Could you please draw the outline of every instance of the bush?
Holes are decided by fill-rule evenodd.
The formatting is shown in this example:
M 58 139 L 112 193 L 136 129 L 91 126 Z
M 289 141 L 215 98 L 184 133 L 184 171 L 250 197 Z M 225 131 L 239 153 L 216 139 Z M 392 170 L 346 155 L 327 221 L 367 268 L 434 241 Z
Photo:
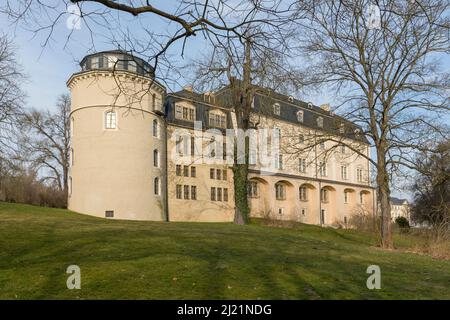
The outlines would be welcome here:
M 408 219 L 407 219 L 404 217 L 398 217 L 395 219 L 395 223 L 400 227 L 398 228 L 405 229 L 409 229 L 410 227 Z

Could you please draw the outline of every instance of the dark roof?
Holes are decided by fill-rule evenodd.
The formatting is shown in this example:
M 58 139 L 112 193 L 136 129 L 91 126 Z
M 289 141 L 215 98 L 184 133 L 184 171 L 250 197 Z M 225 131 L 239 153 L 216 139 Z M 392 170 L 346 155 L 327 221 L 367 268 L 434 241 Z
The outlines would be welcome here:
M 227 128 L 232 129 L 233 127 L 229 108 L 223 108 L 214 104 L 208 101 L 206 95 L 187 90 L 183 90 L 178 92 L 167 94 L 165 101 L 165 117 L 169 123 L 191 128 L 194 128 L 194 123 L 191 121 L 187 121 L 180 119 L 175 118 L 175 104 L 176 102 L 189 100 L 196 108 L 196 117 L 195 121 L 202 121 L 202 128 L 205 130 L 210 128 L 208 121 L 208 111 L 214 109 L 220 109 L 224 112 L 226 116 Z
M 254 86 L 256 92 L 253 111 L 263 113 L 265 116 L 289 122 L 295 124 L 331 133 L 335 135 L 345 136 L 347 138 L 359 141 L 368 144 L 368 140 L 362 133 L 361 127 L 342 117 L 332 113 L 310 103 L 305 102 L 286 95 L 281 94 L 269 89 Z M 229 100 L 230 91 L 229 86 L 219 90 L 216 95 L 216 101 L 220 104 L 227 107 L 231 107 Z M 280 115 L 274 114 L 272 110 L 274 103 L 280 104 Z M 303 111 L 303 121 L 301 124 L 297 119 L 297 111 Z M 318 116 L 323 118 L 323 127 L 319 127 L 317 123 Z M 342 123 L 344 126 L 344 134 L 339 132 Z M 358 134 L 354 131 L 358 129 L 361 134 Z
M 408 202 L 407 199 L 402 199 L 394 197 L 390 197 L 390 202 L 395 205 L 402 205 L 406 202 L 404 201 Z

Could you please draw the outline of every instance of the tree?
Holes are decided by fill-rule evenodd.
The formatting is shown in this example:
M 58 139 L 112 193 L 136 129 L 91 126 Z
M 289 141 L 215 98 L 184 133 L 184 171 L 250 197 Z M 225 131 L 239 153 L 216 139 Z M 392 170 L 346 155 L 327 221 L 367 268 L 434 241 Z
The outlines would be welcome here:
M 23 104 L 25 95 L 21 89 L 20 84 L 24 80 L 24 76 L 18 63 L 16 58 L 12 41 L 5 35 L 0 35 L 0 179 L 5 168 L 12 166 L 12 161 L 16 151 L 13 143 L 16 133 L 14 130 L 17 117 Z
M 21 125 L 24 133 L 21 143 L 27 156 L 29 162 L 39 173 L 41 177 L 41 181 L 56 185 L 59 191 L 67 195 L 68 181 L 68 175 L 70 156 L 70 96 L 67 94 L 61 94 L 58 99 L 55 112 L 46 111 L 44 112 L 33 109 L 25 113 L 21 117 L 22 121 Z
M 440 136 L 448 136 L 448 131 L 439 130 L 439 117 L 449 111 L 449 76 L 439 68 L 439 57 L 449 53 L 449 11 L 449 1 L 431 0 L 401 1 L 377 1 L 378 6 L 371 6 L 372 1 L 356 0 L 352 1 L 317 1 L 312 5 L 305 4 L 300 9 L 307 14 L 304 20 L 298 22 L 300 31 L 298 35 L 299 53 L 309 61 L 303 72 L 303 82 L 305 86 L 318 85 L 334 92 L 339 99 L 336 111 L 361 126 L 376 154 L 375 159 L 349 144 L 350 149 L 368 159 L 376 170 L 377 193 L 381 211 L 381 245 L 386 248 L 392 247 L 390 206 L 389 201 L 391 187 L 390 176 L 402 167 L 414 168 L 412 154 L 414 149 L 425 150 L 427 138 L 435 136 L 431 133 L 438 131 Z M 345 140 L 336 142 L 345 144 Z
M 439 143 L 432 152 L 420 152 L 416 159 L 417 171 L 415 182 L 412 186 L 412 190 L 415 195 L 414 202 L 412 206 L 412 217 L 413 221 L 421 223 L 426 222 L 432 227 L 435 240 L 448 239 L 450 230 L 450 140 Z

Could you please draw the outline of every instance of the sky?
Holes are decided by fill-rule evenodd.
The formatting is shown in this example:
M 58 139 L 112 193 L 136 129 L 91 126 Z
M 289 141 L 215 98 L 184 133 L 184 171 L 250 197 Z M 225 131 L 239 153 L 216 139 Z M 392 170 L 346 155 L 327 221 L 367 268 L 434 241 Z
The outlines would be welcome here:
M 54 108 L 58 96 L 63 93 L 68 93 L 66 82 L 73 73 L 80 71 L 79 62 L 87 54 L 92 52 L 92 46 L 90 40 L 91 33 L 88 25 L 81 21 L 80 29 L 71 30 L 67 26 L 67 15 L 62 18 L 53 31 L 51 40 L 45 44 L 48 32 L 44 31 L 37 34 L 33 33 L 34 28 L 26 24 L 15 24 L 4 15 L 0 15 L 0 33 L 7 34 L 14 42 L 17 59 L 28 79 L 22 84 L 27 96 L 25 107 L 31 107 L 43 110 Z M 180 58 L 181 46 L 176 44 L 172 49 L 173 58 L 182 63 L 188 63 L 189 59 L 197 57 L 207 49 L 207 43 L 201 36 L 190 39 L 186 49 L 184 58 Z M 94 42 L 96 51 L 117 49 L 110 40 L 103 37 L 101 33 L 109 31 L 110 25 L 99 25 L 94 28 Z M 141 31 L 140 22 L 136 22 L 132 16 L 121 17 L 121 24 L 114 26 L 122 31 L 126 29 L 136 37 L 146 37 Z M 298 98 L 309 101 L 316 105 L 327 103 L 333 104 L 332 99 L 325 94 L 304 96 Z M 159 18 L 152 17 L 151 21 L 153 30 L 165 30 L 176 27 L 172 25 L 167 26 L 166 22 Z M 405 192 L 395 191 L 393 195 L 411 197 Z M 445 69 L 450 69 L 450 58 L 446 58 L 444 65 Z M 178 87 L 174 85 L 173 89 L 179 89 L 179 85 L 183 85 L 184 80 L 180 79 Z M 168 2 L 163 2 L 162 9 L 168 6 Z M 69 33 L 72 39 L 66 42 Z

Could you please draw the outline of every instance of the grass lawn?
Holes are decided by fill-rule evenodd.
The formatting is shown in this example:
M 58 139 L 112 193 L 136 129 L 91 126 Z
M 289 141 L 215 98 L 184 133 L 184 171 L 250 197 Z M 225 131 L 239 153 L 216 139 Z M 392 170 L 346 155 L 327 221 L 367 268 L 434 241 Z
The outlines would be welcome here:
M 375 247 L 375 239 L 370 235 L 354 231 L 329 229 L 300 224 L 294 229 L 264 227 L 256 223 L 246 226 L 223 223 L 173 223 L 106 220 L 78 214 L 69 211 L 0 202 L 0 299 L 450 299 L 450 261 L 432 259 L 428 256 L 396 251 L 384 251 Z M 366 286 L 366 268 L 373 264 L 380 265 L 382 276 L 382 290 L 368 290 Z M 81 290 L 67 290 L 65 269 L 73 263 L 81 267 Z M 401 246 L 408 246 L 410 240 L 404 237 L 396 242 Z

